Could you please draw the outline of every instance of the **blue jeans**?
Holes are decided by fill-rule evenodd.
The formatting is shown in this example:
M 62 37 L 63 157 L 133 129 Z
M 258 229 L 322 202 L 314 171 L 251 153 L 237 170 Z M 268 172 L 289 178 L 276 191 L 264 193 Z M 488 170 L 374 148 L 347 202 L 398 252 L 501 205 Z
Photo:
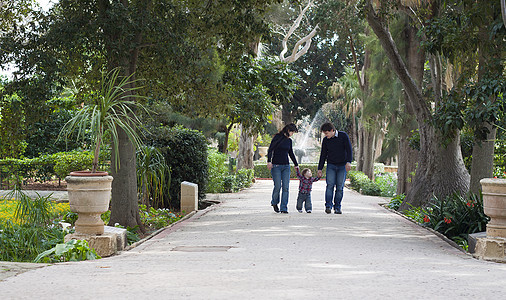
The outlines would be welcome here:
M 339 166 L 332 164 L 327 164 L 326 175 L 326 181 L 325 204 L 326 208 L 332 208 L 332 207 L 336 210 L 341 210 L 341 203 L 343 196 L 343 191 L 346 178 L 346 173 L 345 165 Z
M 273 165 L 271 172 L 272 177 L 274 182 L 274 188 L 272 194 L 272 198 L 271 205 L 277 205 L 280 201 L 280 190 L 282 190 L 281 196 L 281 200 L 280 211 L 288 211 L 287 204 L 288 206 L 289 193 L 290 171 L 290 165 Z
M 302 206 L 304 202 L 304 204 L 305 212 L 313 210 L 312 209 L 311 194 L 308 194 L 299 192 L 297 199 L 296 209 L 298 210 L 302 210 Z

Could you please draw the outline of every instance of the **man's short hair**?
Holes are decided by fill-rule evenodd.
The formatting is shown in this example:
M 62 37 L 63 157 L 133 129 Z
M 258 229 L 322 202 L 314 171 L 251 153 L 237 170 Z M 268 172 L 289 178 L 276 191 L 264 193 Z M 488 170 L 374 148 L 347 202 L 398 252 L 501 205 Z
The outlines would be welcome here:
M 323 132 L 328 131 L 334 131 L 336 130 L 333 124 L 329 122 L 328 123 L 324 123 L 321 127 L 321 131 Z

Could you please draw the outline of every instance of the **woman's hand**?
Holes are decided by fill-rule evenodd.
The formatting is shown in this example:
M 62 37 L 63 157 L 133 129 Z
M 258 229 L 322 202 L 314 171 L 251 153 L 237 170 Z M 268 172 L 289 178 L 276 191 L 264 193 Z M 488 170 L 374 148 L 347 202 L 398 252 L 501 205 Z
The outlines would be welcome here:
M 268 161 L 267 166 L 270 171 L 272 168 L 273 167 L 271 162 L 269 162 Z
M 352 166 L 351 165 L 349 162 L 347 164 L 346 162 L 345 168 L 348 173 L 350 171 Z

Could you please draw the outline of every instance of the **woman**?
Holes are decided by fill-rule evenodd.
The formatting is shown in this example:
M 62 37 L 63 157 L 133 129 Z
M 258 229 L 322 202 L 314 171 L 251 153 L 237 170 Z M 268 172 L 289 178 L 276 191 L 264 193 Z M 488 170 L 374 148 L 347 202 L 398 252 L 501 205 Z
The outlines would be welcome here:
M 274 188 L 273 190 L 271 204 L 275 212 L 288 213 L 288 209 L 287 207 L 289 196 L 290 168 L 288 157 L 289 155 L 297 170 L 298 168 L 298 164 L 295 156 L 293 152 L 291 136 L 298 131 L 295 124 L 292 123 L 287 125 L 278 133 L 274 136 L 269 147 L 267 157 L 267 166 L 271 172 L 274 183 Z M 282 190 L 281 201 L 280 207 L 278 207 L 280 200 L 280 190 Z

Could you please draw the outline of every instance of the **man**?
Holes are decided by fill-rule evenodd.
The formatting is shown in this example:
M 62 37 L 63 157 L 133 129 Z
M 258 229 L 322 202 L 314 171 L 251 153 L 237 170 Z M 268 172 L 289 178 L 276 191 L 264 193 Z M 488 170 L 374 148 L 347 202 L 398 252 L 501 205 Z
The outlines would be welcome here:
M 326 207 L 325 212 L 330 215 L 333 206 L 335 214 L 342 214 L 341 207 L 341 203 L 343 196 L 343 191 L 347 172 L 351 169 L 351 162 L 353 158 L 352 151 L 352 147 L 348 135 L 342 131 L 337 131 L 332 123 L 326 123 L 321 126 L 321 130 L 325 136 L 322 142 L 321 151 L 318 168 L 318 176 L 322 177 L 322 171 L 326 160 L 327 161 L 326 178 L 325 207 Z

